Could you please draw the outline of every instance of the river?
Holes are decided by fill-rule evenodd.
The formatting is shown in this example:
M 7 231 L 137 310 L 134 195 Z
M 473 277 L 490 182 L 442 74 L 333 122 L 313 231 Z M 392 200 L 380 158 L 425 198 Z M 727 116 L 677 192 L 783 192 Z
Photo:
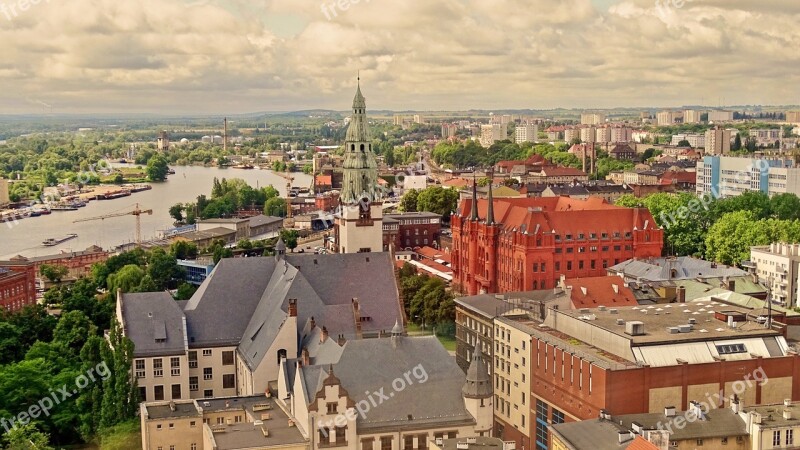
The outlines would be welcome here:
M 269 170 L 249 170 L 212 168 L 193 166 L 174 166 L 175 173 L 165 183 L 153 183 L 151 190 L 139 192 L 119 199 L 89 202 L 87 206 L 74 211 L 54 211 L 49 215 L 27 218 L 14 222 L 0 223 L 0 259 L 6 259 L 19 254 L 27 257 L 54 254 L 64 251 L 79 251 L 95 244 L 107 250 L 118 245 L 135 241 L 135 216 L 129 215 L 73 224 L 74 220 L 122 212 L 131 211 L 138 202 L 141 209 L 153 209 L 153 215 L 141 215 L 142 239 L 160 237 L 161 231 L 172 228 L 173 221 L 168 212 L 169 207 L 177 203 L 195 202 L 197 196 L 203 194 L 210 195 L 213 178 L 241 178 L 254 187 L 274 186 L 285 197 L 287 179 Z M 63 236 L 75 232 L 79 237 L 52 247 L 46 247 L 41 244 L 46 238 Z M 293 186 L 310 187 L 312 176 L 301 173 L 293 173 Z

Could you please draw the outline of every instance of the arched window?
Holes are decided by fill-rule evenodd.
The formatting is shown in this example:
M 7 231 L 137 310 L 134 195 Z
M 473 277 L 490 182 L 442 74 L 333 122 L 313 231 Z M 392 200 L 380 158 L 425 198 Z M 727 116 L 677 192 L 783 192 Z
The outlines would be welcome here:
M 366 145 L 362 144 L 360 146 L 360 151 L 363 152 L 365 151 L 365 146 Z
M 355 144 L 351 144 L 351 151 L 355 151 Z

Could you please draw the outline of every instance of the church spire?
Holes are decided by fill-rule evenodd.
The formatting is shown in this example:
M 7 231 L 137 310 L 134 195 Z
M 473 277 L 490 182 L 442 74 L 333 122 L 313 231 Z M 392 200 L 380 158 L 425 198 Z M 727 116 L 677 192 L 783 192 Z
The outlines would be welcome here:
M 477 203 L 478 199 L 477 194 L 477 185 L 474 173 L 473 174 L 472 199 L 471 220 L 475 221 L 479 220 L 478 210 Z
M 357 89 L 353 102 L 353 113 L 346 133 L 345 144 L 345 152 L 343 166 L 343 185 L 340 198 L 343 204 L 369 203 L 381 201 L 381 196 L 378 189 L 377 170 L 377 164 L 370 139 L 366 114 L 366 101 L 360 89 L 360 77 L 359 77 Z
M 493 201 L 492 184 L 492 180 L 490 180 L 488 187 L 488 206 L 486 220 L 486 225 L 493 225 L 494 223 Z

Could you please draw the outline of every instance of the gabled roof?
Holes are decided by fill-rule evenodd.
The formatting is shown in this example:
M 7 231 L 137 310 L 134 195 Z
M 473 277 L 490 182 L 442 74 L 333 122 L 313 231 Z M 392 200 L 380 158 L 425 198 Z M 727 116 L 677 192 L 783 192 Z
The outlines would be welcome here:
M 687 279 L 702 277 L 737 276 L 747 276 L 746 272 L 735 267 L 718 264 L 687 256 L 672 258 L 652 258 L 644 260 L 631 259 L 611 267 L 610 272 L 622 273 L 628 278 L 634 278 L 653 281 Z
M 149 356 L 169 355 L 185 352 L 185 342 L 184 315 L 176 301 L 166 292 L 154 292 L 152 293 L 144 293 L 122 294 L 120 301 L 125 335 L 135 343 L 134 355 L 138 357 Z

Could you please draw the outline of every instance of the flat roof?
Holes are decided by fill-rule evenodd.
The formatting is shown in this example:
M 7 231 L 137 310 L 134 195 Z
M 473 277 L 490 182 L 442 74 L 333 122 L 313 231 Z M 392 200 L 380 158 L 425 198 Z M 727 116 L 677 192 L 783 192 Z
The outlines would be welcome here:
M 196 408 L 195 403 L 191 401 L 187 402 L 182 402 L 161 402 L 153 404 L 145 404 L 144 406 L 148 414 L 148 419 L 151 420 L 176 419 L 192 417 L 201 417 L 201 412 Z
M 778 404 L 772 404 L 749 407 L 745 407 L 742 411 L 746 413 L 751 412 L 755 412 L 761 415 L 761 424 L 762 428 L 784 427 L 797 425 L 800 412 L 800 403 L 795 402 L 791 402 L 788 406 L 782 403 Z M 784 411 L 790 411 L 791 415 L 789 419 L 784 418 Z
M 729 311 L 739 314 L 748 314 L 750 310 L 733 306 L 715 301 L 698 301 L 688 303 L 678 303 L 601 309 L 596 308 L 573 310 L 561 310 L 553 312 L 576 318 L 582 318 L 587 325 L 599 328 L 629 338 L 634 345 L 642 345 L 666 342 L 672 343 L 687 341 L 767 336 L 776 336 L 780 334 L 776 331 L 767 329 L 762 325 L 755 322 L 744 322 L 736 328 L 729 328 L 726 323 L 715 318 L 714 312 Z M 626 326 L 616 324 L 620 319 L 627 323 L 635 320 L 644 324 L 644 335 L 632 336 L 625 333 Z M 689 319 L 695 319 L 693 330 L 688 333 L 673 334 L 668 328 L 689 324 Z
M 273 420 L 265 421 L 261 424 L 249 423 L 242 423 L 221 427 L 211 427 L 217 450 L 228 450 L 254 448 L 265 448 L 293 444 L 298 444 L 307 442 L 300 432 L 296 427 L 289 427 L 286 420 Z
M 503 450 L 504 446 L 504 442 L 500 439 L 495 437 L 475 436 L 477 437 L 468 437 L 449 439 L 444 439 L 441 445 L 437 444 L 435 446 L 442 450 L 457 450 L 457 444 L 469 443 L 470 448 L 477 446 L 484 450 Z M 435 444 L 435 439 L 430 441 Z

